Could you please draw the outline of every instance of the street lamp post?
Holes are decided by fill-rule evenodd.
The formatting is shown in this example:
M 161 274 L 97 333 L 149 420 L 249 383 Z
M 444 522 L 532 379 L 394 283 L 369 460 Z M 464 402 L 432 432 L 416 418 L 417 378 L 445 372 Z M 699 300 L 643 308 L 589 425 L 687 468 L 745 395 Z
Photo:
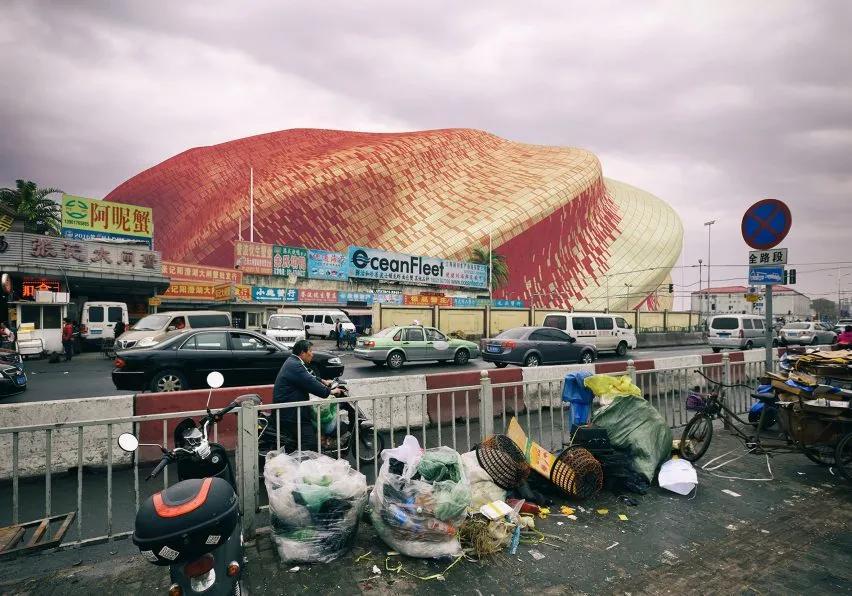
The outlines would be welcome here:
M 711 277 L 710 265 L 711 243 L 711 228 L 716 222 L 716 220 L 712 220 L 703 223 L 708 229 L 708 247 L 707 270 L 708 279 L 707 284 L 707 301 L 708 305 L 707 312 L 709 317 L 710 313 L 710 299 Z
M 702 282 L 702 268 L 703 260 L 699 258 L 698 260 L 699 268 L 699 287 L 698 292 L 699 296 L 698 305 L 699 306 L 698 313 L 698 323 L 701 324 L 701 316 L 703 308 Z

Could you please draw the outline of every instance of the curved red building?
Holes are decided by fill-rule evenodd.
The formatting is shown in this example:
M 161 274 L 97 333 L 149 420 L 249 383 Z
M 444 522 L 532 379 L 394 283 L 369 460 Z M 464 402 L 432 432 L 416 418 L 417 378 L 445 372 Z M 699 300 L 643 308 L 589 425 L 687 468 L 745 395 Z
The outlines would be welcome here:
M 664 202 L 634 187 L 604 179 L 598 159 L 588 151 L 575 148 L 539 146 L 512 142 L 478 130 L 458 129 L 386 134 L 299 129 L 271 133 L 186 151 L 129 179 L 110 193 L 106 199 L 153 207 L 156 233 L 155 246 L 167 260 L 231 267 L 241 219 L 244 239 L 248 239 L 250 167 L 254 171 L 255 241 L 344 251 L 350 244 L 466 261 L 474 247 L 486 246 L 491 233 L 496 252 L 506 255 L 511 279 L 495 296 L 525 299 L 540 306 L 590 308 L 631 308 L 641 303 L 654 308 L 660 301 L 645 298 L 666 280 L 680 253 L 682 229 L 676 214 Z

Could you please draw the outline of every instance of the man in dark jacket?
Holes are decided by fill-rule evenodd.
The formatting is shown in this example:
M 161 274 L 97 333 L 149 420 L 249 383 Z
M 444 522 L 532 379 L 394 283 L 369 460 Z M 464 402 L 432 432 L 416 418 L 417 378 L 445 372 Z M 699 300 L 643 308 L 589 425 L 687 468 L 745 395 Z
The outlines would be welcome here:
M 328 389 L 331 382 L 319 380 L 308 368 L 313 358 L 312 343 L 306 340 L 299 340 L 294 344 L 291 356 L 287 359 L 277 375 L 273 389 L 273 403 L 307 402 L 310 394 L 324 398 L 330 395 L 339 396 L 343 390 L 338 388 L 333 390 Z M 301 450 L 322 450 L 317 444 L 316 416 L 313 415 L 313 408 L 309 406 L 302 406 L 298 408 L 287 408 L 281 410 L 282 433 L 295 438 L 301 433 Z

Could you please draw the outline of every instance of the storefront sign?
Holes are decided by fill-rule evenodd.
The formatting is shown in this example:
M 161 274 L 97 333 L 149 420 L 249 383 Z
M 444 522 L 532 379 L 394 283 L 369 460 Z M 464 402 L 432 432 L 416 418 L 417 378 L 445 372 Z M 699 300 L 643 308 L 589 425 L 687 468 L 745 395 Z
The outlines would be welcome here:
M 452 303 L 454 307 L 460 308 L 483 307 L 487 305 L 488 301 L 482 299 L 471 297 L 452 297 Z
M 348 278 L 347 256 L 342 253 L 328 251 L 316 249 L 308 249 L 308 272 L 307 277 L 311 279 L 344 280 Z
M 232 287 L 232 295 L 235 300 L 248 302 L 252 301 L 252 286 L 239 284 Z
M 495 308 L 525 308 L 525 302 L 521 300 L 495 299 L 497 300 L 493 300 L 492 306 Z
M 152 209 L 134 205 L 104 201 L 75 196 L 63 195 L 61 210 L 61 221 L 62 235 L 67 238 L 78 239 L 134 239 L 147 241 L 150 249 L 153 235 Z
M 22 286 L 22 298 L 35 299 L 35 293 L 38 291 L 44 291 L 59 292 L 61 287 L 60 282 L 56 280 L 38 279 L 32 279 L 24 278 Z
M 241 271 L 230 269 L 186 264 L 167 261 L 163 261 L 163 275 L 175 280 L 241 284 L 243 275 Z
M 288 277 L 292 275 L 303 278 L 307 277 L 308 261 L 308 253 L 306 248 L 273 245 L 272 275 Z
M 152 297 L 148 298 L 148 305 L 154 307 L 160 306 L 162 303 L 162 299 L 158 296 L 154 296 L 156 297 Z
M 294 288 L 275 288 L 254 286 L 252 289 L 252 297 L 254 301 L 267 302 L 297 302 L 299 297 L 299 291 Z
M 403 305 L 403 296 L 401 293 L 397 293 L 375 292 L 373 295 L 373 302 L 386 305 Z
M 243 241 L 236 241 L 234 246 L 235 248 L 235 268 L 247 274 L 272 275 L 273 263 L 273 245 Z
M 57 265 L 68 268 L 127 273 L 160 274 L 161 268 L 159 253 L 144 248 L 88 242 L 75 241 L 32 234 L 22 234 L 23 242 L 23 256 L 25 261 L 43 266 Z M 12 234 L 7 234 L 7 238 L 12 238 Z
M 178 282 L 170 284 L 167 290 L 161 296 L 162 298 L 171 299 L 175 298 L 210 301 L 222 298 L 217 298 L 217 287 L 212 284 L 204 284 L 185 282 Z
M 443 259 L 389 252 L 381 250 L 355 246 L 349 246 L 347 258 L 350 277 L 437 285 L 482 288 L 487 286 L 487 266 L 464 262 L 449 261 Z
M 338 304 L 338 291 L 334 290 L 301 289 L 300 289 L 299 292 L 299 301 L 303 303 L 332 304 Z
M 448 297 L 444 296 L 414 295 L 404 295 L 403 302 L 405 305 L 420 306 L 452 306 L 452 299 Z
M 375 297 L 373 293 L 369 292 L 345 291 L 341 291 L 339 294 L 339 301 L 344 304 L 353 302 L 362 303 L 368 305 L 372 305 Z

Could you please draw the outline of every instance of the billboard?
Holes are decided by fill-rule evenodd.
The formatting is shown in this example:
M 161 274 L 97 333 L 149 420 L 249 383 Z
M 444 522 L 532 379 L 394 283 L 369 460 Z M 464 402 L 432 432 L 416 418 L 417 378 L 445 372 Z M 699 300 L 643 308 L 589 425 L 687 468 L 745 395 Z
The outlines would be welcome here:
M 254 301 L 265 302 L 297 302 L 299 297 L 299 291 L 294 288 L 274 288 L 268 287 L 252 286 L 252 297 Z
M 484 265 L 446 260 L 432 257 L 419 256 L 397 253 L 357 246 L 349 246 L 347 257 L 350 277 L 356 278 L 426 284 L 478 288 L 487 288 L 488 267 Z
M 307 277 L 308 261 L 308 254 L 306 248 L 274 245 L 272 251 L 272 274 L 274 275 L 287 277 L 293 275 L 297 277 Z
M 231 269 L 193 265 L 167 261 L 163 261 L 163 275 L 174 280 L 242 284 L 242 272 L 237 270 Z
M 328 304 L 338 304 L 338 290 L 308 289 L 303 288 L 299 290 L 299 301 L 305 303 Z
M 308 249 L 308 268 L 307 277 L 311 279 L 321 279 L 345 281 L 348 277 L 347 255 L 342 253 L 316 249 Z
M 444 296 L 424 295 L 404 295 L 403 300 L 403 305 L 430 306 L 439 306 L 446 307 L 452 305 L 452 298 Z
M 153 235 L 153 226 L 152 209 L 129 204 L 110 202 L 64 194 L 61 207 L 61 229 L 63 237 L 79 240 L 92 240 L 96 239 L 145 241 L 151 248 Z
M 363 303 L 367 305 L 372 305 L 374 301 L 374 295 L 372 292 L 354 291 L 339 291 L 339 301 L 344 304 L 353 303 Z
M 273 263 L 273 245 L 239 240 L 235 242 L 234 246 L 235 252 L 235 267 L 244 273 L 264 275 L 272 275 Z

